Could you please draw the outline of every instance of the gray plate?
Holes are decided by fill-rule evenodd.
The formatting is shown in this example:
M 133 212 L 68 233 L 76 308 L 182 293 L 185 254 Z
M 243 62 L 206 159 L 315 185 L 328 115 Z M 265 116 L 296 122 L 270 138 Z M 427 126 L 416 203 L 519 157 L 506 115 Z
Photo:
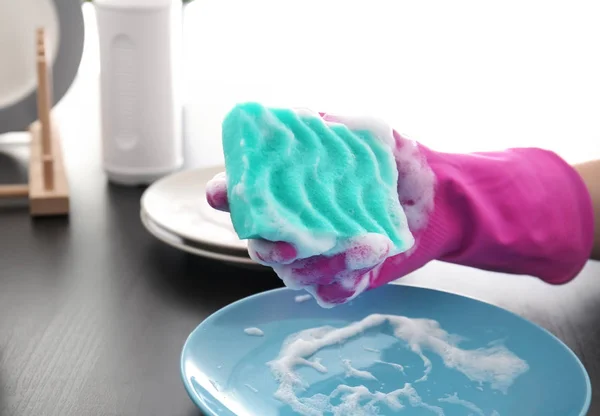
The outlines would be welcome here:
M 77 73 L 83 52 L 84 38 L 84 24 L 81 6 L 81 0 L 51 0 L 54 4 L 59 23 L 60 41 L 52 70 L 52 81 L 53 105 L 57 103 L 65 94 L 71 85 Z M 35 87 L 30 93 L 20 100 L 0 108 L 0 134 L 12 131 L 22 131 L 27 129 L 30 123 L 37 119 L 36 91 Z M 34 45 L 32 45 L 32 60 L 35 52 Z

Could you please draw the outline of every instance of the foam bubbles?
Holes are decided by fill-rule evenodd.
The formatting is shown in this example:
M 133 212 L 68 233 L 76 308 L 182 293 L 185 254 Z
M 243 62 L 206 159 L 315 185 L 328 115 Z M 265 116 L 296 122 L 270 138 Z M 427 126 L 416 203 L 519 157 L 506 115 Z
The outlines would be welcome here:
M 258 393 L 258 389 L 257 389 L 251 385 L 249 384 L 245 384 L 245 388 L 246 387 L 250 390 L 255 393 Z
M 244 193 L 244 184 L 240 182 L 233 187 L 233 191 L 232 192 L 241 197 L 243 197 Z
M 274 241 L 285 241 L 292 242 L 297 251 L 297 258 L 306 258 L 329 252 L 335 248 L 338 242 L 337 235 L 333 232 L 322 232 L 318 233 L 312 232 L 303 227 L 299 227 L 290 222 L 276 207 L 275 202 L 271 205 L 268 204 L 264 209 L 265 215 L 260 217 L 268 224 L 268 229 L 271 230 L 269 234 L 262 236 L 265 240 Z M 248 244 L 249 255 L 252 259 L 260 264 L 264 264 L 263 260 L 256 256 L 256 252 L 260 251 L 258 245 L 264 243 L 258 239 L 249 239 Z
M 249 328 L 245 328 L 244 331 L 247 335 L 260 337 L 264 336 L 264 332 L 260 329 L 255 327 L 251 327 Z
M 351 360 L 347 359 L 343 359 L 342 362 L 344 368 L 346 372 L 346 377 L 351 377 L 360 378 L 368 380 L 378 380 L 371 372 L 364 370 L 360 370 L 353 367 Z
M 327 124 L 343 124 L 351 130 L 354 131 L 367 131 L 372 134 L 383 143 L 387 145 L 392 149 L 394 148 L 394 141 L 393 130 L 389 124 L 382 119 L 370 116 L 330 115 L 325 115 Z
M 492 389 L 505 392 L 515 379 L 528 370 L 528 364 L 503 346 L 497 344 L 490 347 L 471 350 L 463 349 L 458 346 L 460 339 L 448 333 L 440 327 L 438 322 L 426 319 L 416 319 L 392 315 L 372 314 L 361 320 L 340 328 L 328 326 L 307 329 L 289 336 L 284 342 L 277 358 L 268 363 L 272 373 L 279 385 L 275 393 L 277 399 L 287 404 L 296 412 L 305 416 L 321 416 L 327 412 L 337 415 L 347 414 L 358 415 L 378 415 L 378 405 L 385 405 L 394 411 L 407 406 L 424 408 L 440 416 L 444 415 L 443 408 L 425 403 L 411 383 L 406 383 L 402 388 L 386 393 L 379 391 L 370 391 L 365 385 L 351 386 L 342 383 L 328 395 L 321 394 L 305 397 L 298 396 L 309 387 L 296 371 L 297 367 L 308 365 L 325 373 L 328 369 L 317 359 L 310 360 L 317 352 L 329 346 L 340 345 L 359 336 L 366 330 L 386 324 L 392 325 L 394 337 L 407 343 L 410 349 L 422 358 L 424 366 L 424 375 L 420 380 L 425 380 L 432 370 L 432 362 L 423 354 L 425 350 L 435 353 L 442 359 L 446 367 L 460 372 L 473 381 L 489 385 Z M 376 377 L 370 372 L 353 368 L 350 360 L 341 359 L 347 376 L 372 380 Z M 439 401 L 463 406 L 472 411 L 479 408 L 472 403 L 459 399 L 457 395 L 449 395 Z M 340 399 L 341 403 L 336 405 L 334 399 Z M 396 364 L 399 370 L 403 370 L 402 365 Z
M 439 402 L 443 402 L 462 406 L 469 410 L 473 415 L 482 416 L 486 416 L 482 410 L 477 406 L 473 403 L 459 398 L 457 393 L 455 393 L 442 398 L 438 399 Z
M 435 176 L 424 155 L 416 142 L 402 137 L 399 133 L 394 133 L 396 143 L 394 153 L 398 170 L 398 196 L 406 216 L 410 230 L 414 232 L 424 228 L 433 209 L 435 192 Z
M 372 267 L 378 264 L 385 259 L 393 245 L 392 241 L 385 235 L 373 233 L 369 233 L 345 242 L 339 246 L 340 251 L 346 251 L 345 259 L 346 263 L 346 267 L 350 270 L 358 270 Z
M 320 307 L 328 309 L 335 307 L 337 303 L 332 303 L 320 296 L 315 287 L 311 286 L 306 286 L 298 284 L 295 280 L 292 271 L 284 266 L 272 266 L 287 287 L 298 290 L 299 289 L 304 289 L 313 296 Z M 344 273 L 340 273 L 336 276 L 339 283 L 344 287 L 353 290 L 353 294 L 344 301 L 348 302 L 355 298 L 365 291 L 369 287 L 370 279 L 370 273 L 363 274 L 357 278 L 355 273 L 348 271 Z
M 296 295 L 294 299 L 296 303 L 302 303 L 307 301 L 311 299 L 313 297 L 309 294 L 305 294 L 307 295 Z
M 401 365 L 397 363 L 395 363 L 384 361 L 378 360 L 374 362 L 378 363 L 388 365 L 396 369 L 404 374 L 405 374 L 404 370 L 404 366 Z

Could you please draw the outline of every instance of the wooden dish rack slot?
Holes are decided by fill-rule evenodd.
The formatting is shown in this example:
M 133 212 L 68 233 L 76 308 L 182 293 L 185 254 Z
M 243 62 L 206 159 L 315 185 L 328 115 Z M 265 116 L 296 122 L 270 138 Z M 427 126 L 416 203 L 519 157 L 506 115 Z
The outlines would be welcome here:
M 38 120 L 29 126 L 30 142 L 30 152 L 28 184 L 22 184 L 0 185 L 0 198 L 17 198 L 28 197 L 31 216 L 45 216 L 68 215 L 69 211 L 69 188 L 63 158 L 59 134 L 51 115 L 52 99 L 50 68 L 47 61 L 45 32 L 43 28 L 39 28 L 36 33 L 37 101 Z

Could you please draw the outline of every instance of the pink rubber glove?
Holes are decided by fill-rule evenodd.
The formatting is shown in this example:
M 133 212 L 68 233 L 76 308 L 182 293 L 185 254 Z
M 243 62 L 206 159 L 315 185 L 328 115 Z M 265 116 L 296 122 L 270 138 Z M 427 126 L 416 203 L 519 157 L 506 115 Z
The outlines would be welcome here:
M 436 152 L 405 138 L 393 130 L 395 144 L 393 150 L 399 174 L 398 195 L 407 217 L 409 227 L 415 238 L 415 245 L 408 252 L 387 258 L 388 251 L 377 251 L 360 239 L 347 242 L 345 251 L 332 256 L 324 255 L 298 260 L 295 248 L 287 242 L 249 241 L 249 253 L 254 260 L 272 267 L 290 288 L 308 290 L 323 307 L 347 302 L 365 290 L 377 287 L 410 273 L 434 259 L 500 272 L 531 275 L 553 284 L 564 283 L 576 276 L 588 259 L 593 245 L 593 212 L 589 194 L 579 175 L 566 163 L 552 152 L 534 148 L 511 149 L 493 153 L 449 154 Z M 225 175 L 218 175 L 207 185 L 207 200 L 215 209 L 228 210 Z M 346 122 L 346 118 L 321 114 L 327 122 Z M 357 256 L 368 260 L 357 265 Z

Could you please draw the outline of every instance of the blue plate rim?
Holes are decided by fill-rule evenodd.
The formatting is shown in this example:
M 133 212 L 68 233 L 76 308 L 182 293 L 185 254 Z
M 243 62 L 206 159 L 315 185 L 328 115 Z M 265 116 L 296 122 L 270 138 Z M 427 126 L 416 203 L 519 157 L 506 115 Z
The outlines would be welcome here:
M 188 382 L 185 375 L 184 359 L 186 350 L 189 346 L 189 342 L 196 332 L 201 330 L 212 321 L 218 318 L 230 308 L 234 308 L 237 304 L 249 301 L 256 298 L 279 292 L 295 292 L 287 287 L 281 287 L 253 294 L 233 302 L 219 309 L 200 322 L 192 332 L 187 337 L 182 348 L 180 359 L 180 375 L 186 391 L 193 403 L 208 416 L 219 416 L 201 402 L 198 398 L 193 388 Z M 587 416 L 591 403 L 591 381 L 588 373 L 585 367 L 579 358 L 564 342 L 551 332 L 536 323 L 517 314 L 509 310 L 474 297 L 437 289 L 414 285 L 408 285 L 400 283 L 395 283 L 390 286 L 400 286 L 409 287 L 462 297 L 499 309 L 537 328 L 551 337 L 572 357 L 579 366 L 584 376 L 586 387 L 586 398 L 579 416 Z

